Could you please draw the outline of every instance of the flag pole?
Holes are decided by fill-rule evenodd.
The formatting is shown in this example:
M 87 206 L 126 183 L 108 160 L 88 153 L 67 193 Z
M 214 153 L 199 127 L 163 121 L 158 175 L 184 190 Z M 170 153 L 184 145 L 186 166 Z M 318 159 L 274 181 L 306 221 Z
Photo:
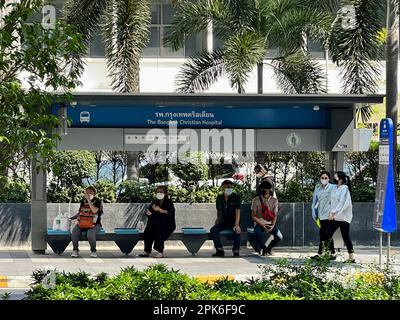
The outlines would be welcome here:
M 387 265 L 389 268 L 390 258 L 390 246 L 391 234 L 392 233 L 388 232 L 387 241 Z
M 379 266 L 381 266 L 382 254 L 382 231 L 379 231 Z

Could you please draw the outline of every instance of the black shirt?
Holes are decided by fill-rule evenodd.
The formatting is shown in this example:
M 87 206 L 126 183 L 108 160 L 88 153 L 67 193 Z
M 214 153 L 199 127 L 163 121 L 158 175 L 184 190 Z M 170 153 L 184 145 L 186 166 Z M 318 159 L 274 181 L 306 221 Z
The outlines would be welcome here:
M 96 224 L 101 225 L 101 216 L 103 213 L 103 206 L 101 200 L 95 197 L 91 201 L 93 205 L 94 206 L 99 209 L 97 213 L 97 217 Z M 88 204 L 86 199 L 83 199 L 80 203 L 80 208 L 81 208 L 86 204 Z
M 241 208 L 241 200 L 239 195 L 233 192 L 228 198 L 225 202 L 225 195 L 223 194 L 218 195 L 216 201 L 216 208 L 218 212 L 218 223 L 232 227 L 235 225 L 236 217 L 236 210 Z
M 153 200 L 148 209 L 152 214 L 153 215 L 148 216 L 148 222 L 153 223 L 161 224 L 165 224 L 168 226 L 175 226 L 175 210 L 174 205 L 171 199 L 168 199 L 161 201 L 157 199 Z M 162 209 L 167 211 L 167 213 L 161 213 L 157 211 L 156 211 L 152 208 L 153 204 L 154 204 L 158 206 Z

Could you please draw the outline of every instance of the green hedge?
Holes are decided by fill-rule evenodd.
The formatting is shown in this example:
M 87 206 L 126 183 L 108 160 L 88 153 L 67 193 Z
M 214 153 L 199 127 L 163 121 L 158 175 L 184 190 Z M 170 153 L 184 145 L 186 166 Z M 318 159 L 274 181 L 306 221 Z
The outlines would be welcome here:
M 380 269 L 373 267 L 366 271 L 361 271 L 351 274 L 339 268 L 328 267 L 329 259 L 318 263 L 308 261 L 303 265 L 290 265 L 284 259 L 275 264 L 260 266 L 260 276 L 255 279 L 250 279 L 243 281 L 236 281 L 223 278 L 213 283 L 204 283 L 172 269 L 162 264 L 152 265 L 142 271 L 129 267 L 122 269 L 120 273 L 111 277 L 103 272 L 93 277 L 83 271 L 75 273 L 56 273 L 56 283 L 54 289 L 46 289 L 41 282 L 48 271 L 36 270 L 33 275 L 35 282 L 26 294 L 28 300 L 185 300 L 281 300 L 400 300 L 400 276 L 389 269 Z
M 0 177 L 0 203 L 23 203 L 30 202 L 30 192 L 29 186 L 24 180 L 20 179 L 13 179 L 2 177 Z

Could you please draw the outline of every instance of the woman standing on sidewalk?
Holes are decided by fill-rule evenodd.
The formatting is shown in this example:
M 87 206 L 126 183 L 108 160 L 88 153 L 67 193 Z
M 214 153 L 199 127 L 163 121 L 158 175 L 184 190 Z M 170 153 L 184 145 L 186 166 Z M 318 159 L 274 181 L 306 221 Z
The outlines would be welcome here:
M 352 207 L 352 202 L 350 192 L 350 178 L 343 172 L 339 171 L 335 173 L 335 182 L 337 182 L 337 188 L 332 192 L 331 203 L 331 209 L 329 215 L 329 219 L 330 221 L 327 229 L 324 235 L 324 244 L 328 246 L 328 242 L 336 231 L 339 227 L 348 252 L 349 256 L 345 263 L 355 263 L 353 245 L 349 235 L 350 224 L 353 218 Z
M 319 235 L 320 239 L 318 253 L 317 255 L 311 257 L 311 259 L 319 259 L 323 252 L 325 248 L 323 246 L 323 237 L 327 230 L 330 222 L 329 218 L 329 214 L 331 210 L 331 200 L 332 192 L 338 187 L 335 185 L 330 183 L 330 173 L 326 171 L 322 171 L 320 175 L 320 182 L 315 188 L 313 196 L 312 209 L 312 216 L 315 221 L 319 221 L 320 223 Z M 331 238 L 329 241 L 330 261 L 336 259 L 333 239 Z

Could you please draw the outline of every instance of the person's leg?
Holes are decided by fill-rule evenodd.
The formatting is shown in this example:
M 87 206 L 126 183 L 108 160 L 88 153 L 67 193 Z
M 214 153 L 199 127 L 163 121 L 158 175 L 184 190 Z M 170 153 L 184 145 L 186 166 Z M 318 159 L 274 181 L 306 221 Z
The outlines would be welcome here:
M 176 225 L 170 225 L 166 227 L 166 230 L 164 234 L 164 241 L 168 239 L 175 230 L 176 229 Z
M 154 235 L 153 233 L 154 239 L 154 249 L 160 253 L 163 253 L 164 247 L 164 241 L 166 232 L 165 228 L 166 227 L 162 225 L 158 225 L 155 229 L 154 227 Z
M 320 239 L 320 241 L 318 253 L 320 256 L 323 252 L 323 241 L 324 235 L 327 231 L 330 221 L 328 220 L 320 220 L 321 226 L 319 233 Z M 329 239 L 328 247 L 331 254 L 335 254 L 335 251 L 333 239 L 331 239 L 333 238 Z
M 274 237 L 274 238 L 270 243 L 267 248 L 267 252 L 270 253 L 271 253 L 272 248 L 276 246 L 283 238 L 283 235 L 277 227 L 276 224 L 273 229 L 272 228 L 271 233 Z
M 96 248 L 96 236 L 99 231 L 100 231 L 101 227 L 99 224 L 96 224 L 95 227 L 92 228 L 87 231 L 87 235 L 88 241 L 90 245 L 90 249 L 92 253 L 97 251 Z
M 219 233 L 225 229 L 220 225 L 214 225 L 210 230 L 211 236 L 215 247 L 217 251 L 221 251 L 222 252 L 224 251 L 223 248 Z
M 148 225 L 147 225 L 144 232 L 144 252 L 147 252 L 145 253 L 150 254 L 152 250 L 153 240 L 154 242 L 152 226 Z
M 73 245 L 73 251 L 75 251 L 79 252 L 79 238 L 82 230 L 77 224 L 73 229 L 71 234 L 71 238 Z
M 350 238 L 349 231 L 350 225 L 349 223 L 344 221 L 339 221 L 341 222 L 338 222 L 343 239 L 344 242 L 346 246 L 347 250 L 349 254 L 349 260 L 354 260 L 354 256 L 353 255 L 354 251 L 352 242 Z
M 261 226 L 257 224 L 254 228 L 255 237 L 257 244 L 262 248 L 260 249 L 266 250 L 265 242 L 264 239 L 264 235 L 265 231 Z
M 328 222 L 328 225 L 325 231 L 322 235 L 323 248 L 324 247 L 329 248 L 331 251 L 332 253 L 333 240 L 332 238 L 335 232 L 339 226 L 338 222 L 336 220 L 332 220 Z
M 234 254 L 238 254 L 240 250 L 240 241 L 241 235 L 235 231 L 234 230 L 233 239 L 233 246 L 232 250 Z

